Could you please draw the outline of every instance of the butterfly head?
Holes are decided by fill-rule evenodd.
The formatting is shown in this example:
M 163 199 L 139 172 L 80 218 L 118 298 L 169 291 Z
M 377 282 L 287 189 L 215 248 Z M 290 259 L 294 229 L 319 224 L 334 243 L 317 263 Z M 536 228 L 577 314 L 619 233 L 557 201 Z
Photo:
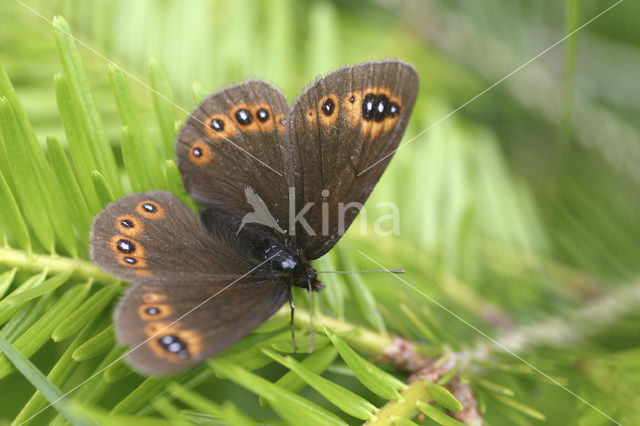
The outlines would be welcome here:
M 292 274 L 291 285 L 308 289 L 314 291 L 318 291 L 324 288 L 324 284 L 317 279 L 318 274 L 311 264 L 305 257 L 300 260 L 300 265 L 298 269 Z
M 289 285 L 305 288 L 310 288 L 316 291 L 321 289 L 325 286 L 317 280 L 317 272 L 306 257 L 302 254 L 297 254 L 285 249 L 274 246 L 268 249 L 265 253 L 265 257 L 271 257 L 271 266 L 278 271 L 283 273 L 287 282 L 288 280 Z M 278 250 L 275 255 L 271 252 Z

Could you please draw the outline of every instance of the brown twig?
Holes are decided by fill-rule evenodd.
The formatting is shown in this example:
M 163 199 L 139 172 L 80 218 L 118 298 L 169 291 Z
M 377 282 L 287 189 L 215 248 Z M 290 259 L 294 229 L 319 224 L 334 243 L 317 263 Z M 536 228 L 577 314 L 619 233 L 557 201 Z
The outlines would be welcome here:
M 444 376 L 456 367 L 457 360 L 455 356 L 436 358 L 427 357 L 416 352 L 413 343 L 403 338 L 395 337 L 392 345 L 384 349 L 378 358 L 378 361 L 388 363 L 397 369 L 411 374 L 407 382 L 412 383 L 418 380 L 436 383 Z M 466 424 L 480 425 L 484 422 L 477 408 L 477 402 L 470 386 L 462 381 L 459 373 L 455 373 L 444 385 L 463 406 L 463 410 L 449 413 L 453 418 Z

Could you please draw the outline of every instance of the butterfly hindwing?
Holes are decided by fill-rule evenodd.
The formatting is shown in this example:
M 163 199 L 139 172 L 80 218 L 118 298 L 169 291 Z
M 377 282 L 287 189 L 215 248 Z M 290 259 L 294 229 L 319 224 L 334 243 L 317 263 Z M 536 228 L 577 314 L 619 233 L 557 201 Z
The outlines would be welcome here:
M 319 79 L 302 93 L 294 104 L 288 124 L 288 131 L 294 153 L 294 172 L 296 185 L 296 212 L 308 203 L 314 203 L 305 216 L 316 236 L 297 228 L 296 237 L 297 243 L 311 259 L 319 258 L 332 247 L 346 230 L 357 214 L 357 208 L 344 209 L 349 203 L 364 204 L 389 162 L 403 135 L 417 95 L 418 87 L 418 74 L 412 66 L 399 61 L 388 61 L 371 62 L 343 68 Z M 322 203 L 327 204 L 323 213 Z
M 236 280 L 226 280 L 223 288 L 214 287 L 209 281 L 187 282 L 146 282 L 131 288 L 120 302 L 116 311 L 116 336 L 119 344 L 131 347 L 126 360 L 137 370 L 146 374 L 171 374 L 211 357 L 239 340 L 272 315 L 288 299 L 289 289 L 280 283 L 253 278 L 241 278 Z
M 273 217 L 285 218 L 287 214 L 287 188 L 293 184 L 286 180 L 291 177 L 292 160 L 284 123 L 289 111 L 286 99 L 278 89 L 262 81 L 250 81 L 225 89 L 205 99 L 190 116 L 178 137 L 177 149 L 177 161 L 186 189 L 195 200 L 205 205 L 221 206 L 231 214 L 241 217 L 252 210 L 245 197 L 245 192 L 249 187 L 262 197 L 266 205 L 272 206 Z

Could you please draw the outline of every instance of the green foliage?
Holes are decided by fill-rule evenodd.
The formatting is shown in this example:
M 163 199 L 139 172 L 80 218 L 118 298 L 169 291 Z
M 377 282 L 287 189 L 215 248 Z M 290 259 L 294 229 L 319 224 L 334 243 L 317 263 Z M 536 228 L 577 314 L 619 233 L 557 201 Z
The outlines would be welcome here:
M 107 177 L 106 182 L 115 189 L 117 194 L 122 194 L 122 187 L 114 156 L 98 111 L 96 103 L 88 83 L 88 79 L 67 22 L 60 17 L 55 17 L 53 23 L 55 30 L 56 41 L 65 75 L 69 84 L 69 91 L 74 102 L 86 137 L 91 142 L 92 154 L 96 161 L 97 168 Z
M 362 358 L 341 339 L 327 328 L 325 328 L 325 332 L 332 342 L 340 354 L 342 358 L 354 374 L 361 382 L 365 386 L 371 391 L 383 398 L 388 399 L 399 399 L 400 395 L 397 391 L 406 387 L 403 383 Z
M 419 401 L 418 403 L 418 407 L 422 413 L 436 422 L 444 426 L 459 426 L 463 424 L 453 419 L 437 408 L 429 404 Z
M 318 295 L 312 331 L 306 292 L 296 290 L 296 333 L 300 352 L 293 353 L 286 306 L 255 332 L 209 362 L 169 378 L 143 377 L 132 371 L 121 358 L 126 350 L 115 345 L 111 312 L 124 285 L 88 261 L 89 230 L 94 216 L 127 191 L 170 190 L 194 209 L 174 160 L 175 136 L 187 112 L 210 91 L 248 77 L 268 78 L 292 95 L 317 74 L 341 65 L 375 57 L 397 56 L 416 64 L 422 79 L 421 93 L 405 140 L 417 135 L 545 47 L 529 48 L 523 37 L 541 21 L 566 33 L 600 10 L 580 1 L 566 0 L 567 20 L 541 19 L 559 15 L 563 8 L 521 0 L 509 5 L 493 0 L 478 8 L 463 2 L 413 2 L 407 11 L 397 1 L 366 4 L 321 1 L 231 2 L 137 2 L 100 0 L 89 3 L 32 1 L 45 15 L 64 12 L 71 22 L 56 16 L 51 28 L 17 4 L 0 4 L 0 41 L 4 47 L 0 77 L 0 385 L 3 390 L 0 422 L 122 424 L 299 424 L 301 420 L 325 424 L 453 424 L 483 418 L 492 424 L 529 424 L 547 419 L 555 424 L 607 424 L 607 415 L 624 424 L 638 423 L 640 411 L 632 404 L 640 381 L 637 374 L 640 234 L 637 218 L 639 179 L 623 160 L 640 160 L 619 138 L 594 141 L 586 130 L 594 115 L 632 143 L 639 133 L 638 106 L 616 91 L 581 85 L 581 78 L 595 82 L 589 66 L 581 65 L 577 37 L 564 50 L 564 76 L 551 77 L 534 62 L 536 73 L 557 81 L 562 108 L 539 109 L 538 82 L 523 71 L 519 86 L 498 87 L 401 149 L 377 186 L 363 213 L 334 250 L 315 263 L 318 270 L 355 270 L 375 267 L 362 253 L 386 267 L 406 269 L 404 280 L 502 344 L 494 345 L 390 275 L 322 275 L 327 290 Z M 425 11 L 477 36 L 485 47 L 522 60 L 498 71 L 486 66 L 487 58 L 464 54 L 444 31 L 405 28 Z M 395 336 L 408 340 L 420 361 L 428 360 L 425 379 L 410 380 L 400 360 L 385 357 L 398 343 Z M 386 226 L 387 201 L 393 201 L 401 213 L 398 237 L 375 235 Z M 597 408 L 587 406 L 503 349 L 513 351 Z M 585 43 L 608 43 L 614 24 L 596 24 Z M 69 29 L 81 40 L 117 62 L 109 62 L 78 45 Z M 42 49 L 31 34 L 39 27 L 52 41 Z M 640 42 L 631 35 L 617 37 L 617 44 Z M 315 333 L 315 352 L 309 353 L 309 333 Z M 149 84 L 133 83 L 147 71 Z M 639 6 L 624 4 L 631 17 Z M 628 65 L 616 62 L 622 76 Z
M 68 420 L 77 425 L 86 425 L 90 424 L 74 413 L 65 400 L 61 391 L 52 384 L 21 352 L 4 339 L 0 337 L 0 349 L 12 362 L 20 371 L 47 399 L 59 412 L 63 413 Z
M 346 423 L 334 414 L 313 403 L 274 384 L 235 365 L 230 363 L 217 360 L 209 362 L 219 375 L 229 379 L 253 392 L 257 393 L 268 401 L 270 405 L 283 419 L 292 424 L 296 424 L 300 419 L 304 419 L 312 424 L 325 424 L 344 425 Z
M 337 407 L 351 416 L 365 420 L 373 419 L 377 408 L 363 398 L 352 392 L 312 372 L 289 356 L 283 358 L 274 353 L 269 351 L 264 351 L 268 356 L 288 368 L 305 382 Z

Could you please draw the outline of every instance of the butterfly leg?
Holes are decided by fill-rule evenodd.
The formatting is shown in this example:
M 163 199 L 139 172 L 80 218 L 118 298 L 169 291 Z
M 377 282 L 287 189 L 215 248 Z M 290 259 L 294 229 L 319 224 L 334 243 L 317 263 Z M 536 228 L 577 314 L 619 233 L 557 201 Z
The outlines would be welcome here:
M 308 353 L 312 353 L 314 345 L 314 336 L 315 332 L 313 324 L 314 306 L 314 298 L 313 293 L 312 284 L 311 280 L 308 280 L 308 288 L 310 296 L 310 319 L 309 323 L 310 327 L 310 333 Z
M 290 288 L 289 290 L 290 312 L 291 312 L 290 323 L 292 338 L 295 353 L 298 353 L 298 347 L 297 342 L 295 336 L 294 321 L 294 317 L 295 307 L 292 293 Z

